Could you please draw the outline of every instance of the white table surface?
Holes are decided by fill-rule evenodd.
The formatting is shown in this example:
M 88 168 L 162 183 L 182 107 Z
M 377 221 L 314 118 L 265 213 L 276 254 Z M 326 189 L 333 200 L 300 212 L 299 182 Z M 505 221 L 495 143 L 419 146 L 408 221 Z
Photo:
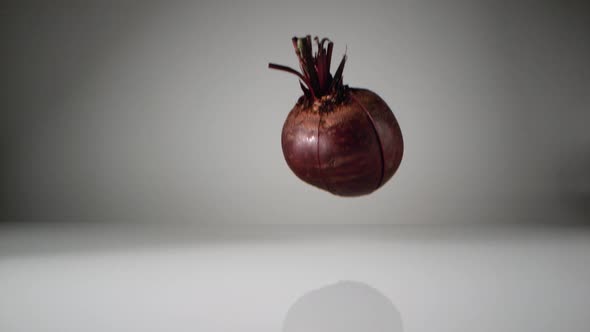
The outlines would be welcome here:
M 519 332 L 586 332 L 590 324 L 590 231 L 585 227 L 493 226 L 438 226 L 261 226 L 209 227 L 126 225 L 6 225 L 0 227 L 0 332 L 28 331 L 220 331 L 281 331 L 288 311 L 301 296 L 312 290 L 344 280 L 357 281 L 372 287 L 388 298 L 399 313 L 406 332 L 486 331 Z

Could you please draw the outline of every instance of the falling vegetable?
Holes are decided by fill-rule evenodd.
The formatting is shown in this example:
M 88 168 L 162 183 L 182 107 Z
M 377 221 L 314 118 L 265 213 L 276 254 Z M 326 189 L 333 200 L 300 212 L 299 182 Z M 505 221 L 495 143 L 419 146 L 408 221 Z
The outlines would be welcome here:
M 401 131 L 395 116 L 384 101 L 375 93 L 365 89 L 351 88 L 343 84 L 342 75 L 347 56 L 344 55 L 333 77 L 330 72 L 333 43 L 327 39 L 314 38 L 318 49 L 313 55 L 311 35 L 303 38 L 293 37 L 292 41 L 301 68 L 301 72 L 285 66 L 270 63 L 269 68 L 288 72 L 298 77 L 303 94 L 290 112 L 284 124 L 282 132 L 282 148 L 285 159 L 289 167 L 302 181 L 340 196 L 357 196 L 369 194 L 379 188 L 391 178 L 400 165 L 403 153 L 403 141 Z

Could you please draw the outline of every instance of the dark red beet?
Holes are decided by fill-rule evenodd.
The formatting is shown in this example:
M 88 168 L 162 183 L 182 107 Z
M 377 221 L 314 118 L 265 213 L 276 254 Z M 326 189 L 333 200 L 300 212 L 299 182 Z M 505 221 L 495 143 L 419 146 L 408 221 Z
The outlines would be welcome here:
M 303 83 L 300 85 L 304 93 L 289 114 L 283 127 L 282 136 L 282 148 L 286 162 L 294 173 L 305 182 L 340 196 L 358 196 L 368 194 L 379 188 L 391 178 L 400 165 L 403 153 L 403 141 L 400 128 L 394 115 L 386 104 L 377 94 L 365 89 L 350 88 L 342 83 L 342 73 L 346 59 L 345 54 L 334 76 L 330 75 L 330 61 L 333 44 L 328 40 L 315 38 L 318 48 L 316 54 L 312 56 L 312 44 L 310 35 L 303 38 L 293 38 L 293 44 L 301 66 L 301 73 L 281 65 L 269 64 L 270 68 L 286 71 L 297 75 Z

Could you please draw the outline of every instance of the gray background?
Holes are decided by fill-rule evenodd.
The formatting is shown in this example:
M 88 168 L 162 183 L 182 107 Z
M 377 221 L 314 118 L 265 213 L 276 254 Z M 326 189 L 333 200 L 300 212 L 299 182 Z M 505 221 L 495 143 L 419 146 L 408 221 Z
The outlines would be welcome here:
M 0 6 L 1 65 L 0 178 L 0 221 L 185 221 L 193 223 L 378 223 L 389 224 L 585 222 L 590 220 L 590 61 L 590 7 L 583 1 L 213 1 L 41 3 Z M 384 188 L 365 198 L 342 199 L 304 184 L 291 173 L 283 159 L 280 143 L 281 125 L 300 93 L 295 77 L 266 69 L 268 61 L 297 66 L 289 38 L 310 33 L 330 37 L 335 43 L 335 56 L 339 58 L 347 45 L 349 58 L 344 77 L 349 85 L 372 89 L 388 102 L 400 122 L 407 148 L 400 170 Z

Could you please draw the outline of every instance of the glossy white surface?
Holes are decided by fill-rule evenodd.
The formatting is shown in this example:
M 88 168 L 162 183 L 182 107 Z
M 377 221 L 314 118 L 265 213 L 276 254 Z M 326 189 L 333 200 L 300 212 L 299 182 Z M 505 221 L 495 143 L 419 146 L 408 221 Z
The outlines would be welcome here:
M 173 228 L 49 227 L 3 227 L 0 236 L 0 329 L 4 332 L 57 331 L 63 332 L 148 331 L 197 331 L 220 332 L 242 331 L 275 332 L 281 331 L 287 312 L 299 298 L 310 291 L 344 280 L 358 281 L 373 287 L 389 300 L 399 312 L 404 332 L 546 332 L 586 332 L 590 323 L 590 231 L 583 228 L 489 227 L 367 227 L 260 227 L 223 229 Z

